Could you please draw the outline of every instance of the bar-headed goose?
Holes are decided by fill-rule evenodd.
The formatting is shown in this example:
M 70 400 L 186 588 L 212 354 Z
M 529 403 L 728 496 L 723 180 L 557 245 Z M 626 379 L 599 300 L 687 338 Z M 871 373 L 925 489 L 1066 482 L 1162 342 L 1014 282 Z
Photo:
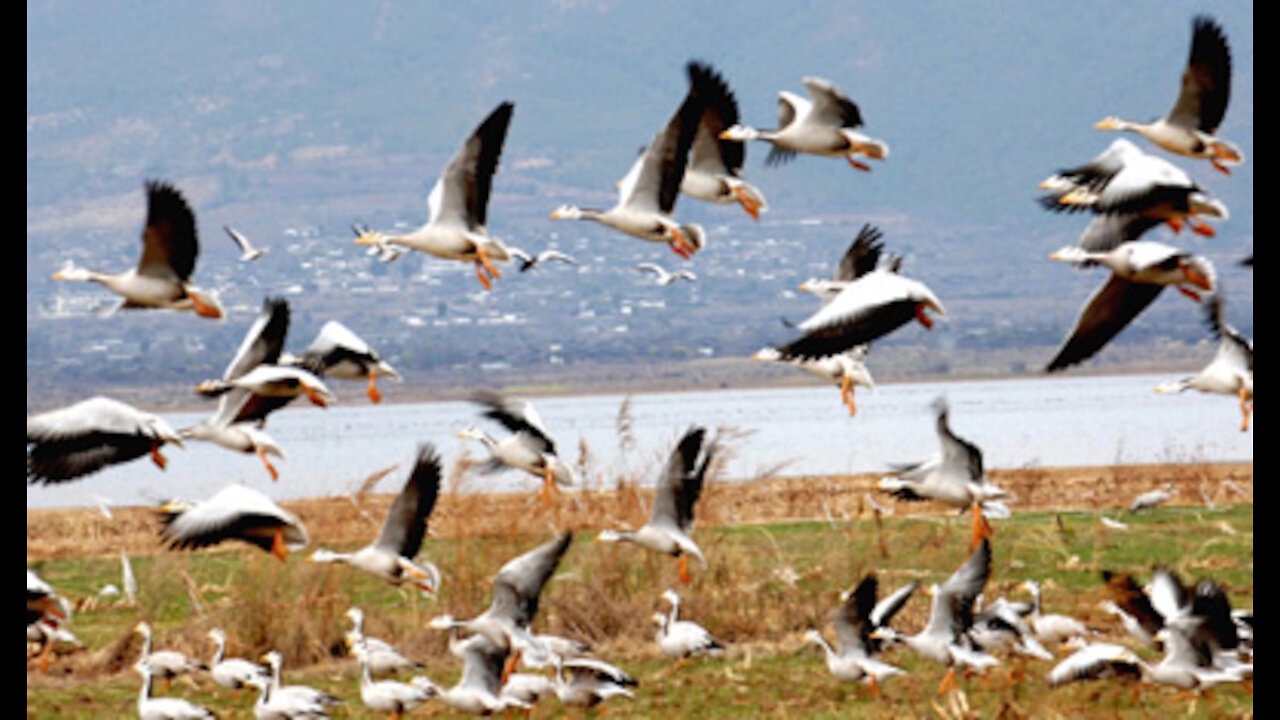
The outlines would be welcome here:
M 449 642 L 451 651 L 463 659 L 464 665 L 462 675 L 456 684 L 450 687 L 442 687 L 426 677 L 416 676 L 410 682 L 430 691 L 445 704 L 456 710 L 470 714 L 487 716 L 498 713 L 510 708 L 529 709 L 531 705 L 521 699 L 501 694 L 511 649 L 507 644 L 494 641 L 485 634 L 474 634 L 462 640 Z
M 701 121 L 703 101 L 691 90 L 668 122 L 636 160 L 618 185 L 619 196 L 616 205 L 607 209 L 590 209 L 569 205 L 562 205 L 550 214 L 553 219 L 592 220 L 642 240 L 665 243 L 678 255 L 687 259 L 705 246 L 705 231 L 697 224 L 680 224 L 671 217 L 686 170 L 689 152 Z
M 184 443 L 179 433 L 160 417 L 114 399 L 97 396 L 66 407 L 27 417 L 27 481 L 31 484 L 51 484 L 75 480 L 109 467 L 147 456 L 162 470 L 167 466 L 167 459 L 159 452 L 163 445 L 170 443 L 182 447 Z
M 435 696 L 435 689 L 428 686 L 388 679 L 375 680 L 372 659 L 366 642 L 362 641 L 352 648 L 361 665 L 360 697 L 364 705 L 373 711 L 390 713 L 392 718 L 397 719 Z
M 943 397 L 933 402 L 936 432 L 940 448 L 939 452 L 922 461 L 897 466 L 893 475 L 881 479 L 877 484 L 878 489 L 906 501 L 932 500 L 963 510 L 973 509 L 973 544 L 988 537 L 993 533 L 986 516 L 1007 517 L 1010 512 L 1001 500 L 1007 496 L 1007 492 L 990 481 L 985 474 L 981 449 L 974 444 L 956 435 L 949 426 L 949 405 Z
M 648 522 L 637 530 L 602 530 L 597 536 L 597 541 L 612 542 L 623 541 L 633 543 L 649 550 L 679 558 L 678 573 L 682 582 L 687 584 L 692 581 L 688 569 L 688 556 L 695 556 L 706 568 L 706 560 L 698 546 L 688 534 L 692 531 L 694 507 L 703 488 L 706 474 L 716 449 L 714 441 L 707 441 L 705 428 L 693 427 L 684 434 L 672 452 L 658 480 Z
M 1215 168 L 1229 175 L 1227 164 L 1237 164 L 1243 161 L 1243 155 L 1236 145 L 1215 136 L 1229 104 L 1232 66 L 1230 50 L 1224 30 L 1213 18 L 1201 15 L 1193 18 L 1191 47 L 1187 64 L 1183 72 L 1178 97 L 1166 115 L 1150 123 L 1127 121 L 1114 116 L 1105 118 L 1094 125 L 1096 129 L 1128 131 L 1134 132 L 1167 151 L 1186 156 L 1209 159 Z
M 686 270 L 673 272 L 667 270 L 658 264 L 646 262 L 637 264 L 634 269 L 653 275 L 655 284 L 662 286 L 667 286 L 678 280 L 684 280 L 690 282 L 697 282 L 697 275 L 691 271 Z
M 661 597 L 672 606 L 668 614 L 655 613 L 650 617 L 657 628 L 654 639 L 660 651 L 664 654 L 677 660 L 673 670 L 679 669 L 691 658 L 704 655 L 721 655 L 725 646 L 706 628 L 695 622 L 679 618 L 680 597 L 673 589 L 668 589 Z
M 745 147 L 743 143 L 725 139 L 720 136 L 725 130 L 739 123 L 739 112 L 737 100 L 724 78 L 707 64 L 694 61 L 687 64 L 687 70 L 693 91 L 703 101 L 702 114 L 681 186 L 681 192 L 698 199 L 718 203 L 738 203 L 753 219 L 758 220 L 760 213 L 767 210 L 767 204 L 762 193 L 740 176 L 745 159 Z
M 854 589 L 841 594 L 840 604 L 831 619 L 837 638 L 837 645 L 833 647 L 816 627 L 805 632 L 805 641 L 822 648 L 829 672 L 838 679 L 853 682 L 862 681 L 868 684 L 874 694 L 879 694 L 879 686 L 886 678 L 906 673 L 902 669 L 876 659 L 882 643 L 872 635 L 879 628 L 887 625 L 907 601 L 918 586 L 917 581 L 908 584 L 882 599 L 878 599 L 878 580 L 874 574 L 868 574 Z
M 869 345 L 861 345 L 838 354 L 826 357 L 809 359 L 797 358 L 784 358 L 778 349 L 770 347 L 763 348 L 751 357 L 756 360 L 789 363 L 799 369 L 834 383 L 840 389 L 841 401 L 847 408 L 850 416 L 854 416 L 857 411 L 855 399 L 855 388 L 860 385 L 872 389 L 876 386 L 866 363 Z
M 1213 360 L 1196 375 L 1163 383 L 1156 387 L 1156 392 L 1169 393 L 1178 393 L 1189 389 L 1238 397 L 1242 417 L 1241 431 L 1247 431 L 1253 408 L 1254 389 L 1253 372 L 1253 342 L 1225 321 L 1224 315 L 1225 309 L 1221 294 L 1215 293 L 1204 303 L 1210 327 L 1219 344 Z
M 1125 242 L 1106 252 L 1092 252 L 1076 246 L 1065 247 L 1051 255 L 1051 259 L 1067 262 L 1083 267 L 1102 265 L 1111 271 L 1109 278 L 1092 294 L 1081 311 L 1071 331 L 1045 370 L 1060 370 L 1082 362 L 1093 356 L 1126 327 L 1170 285 L 1197 302 L 1201 291 L 1212 292 L 1216 289 L 1216 273 L 1212 264 L 1207 258 L 1161 243 L 1150 241 Z
M 1041 182 L 1040 187 L 1049 192 L 1039 200 L 1045 209 L 1056 212 L 1089 212 L 1097 214 L 1127 216 L 1138 215 L 1162 220 L 1177 232 L 1186 224 L 1194 233 L 1212 237 L 1217 233 L 1202 217 L 1226 219 L 1230 216 L 1225 204 L 1212 197 L 1180 168 L 1160 157 L 1144 152 L 1127 140 L 1118 138 L 1105 150 L 1084 165 L 1062 170 Z
M 468 138 L 437 180 L 428 197 L 429 219 L 424 225 L 407 234 L 391 234 L 375 231 L 359 231 L 355 243 L 381 248 L 385 257 L 396 258 L 394 248 L 407 248 L 445 259 L 475 263 L 476 277 L 487 290 L 492 286 L 492 279 L 502 276 L 492 261 L 506 262 L 511 258 L 503 243 L 488 235 L 486 225 L 493 175 L 497 169 L 514 108 L 514 103 L 504 102 L 491 112 Z
M 576 658 L 566 659 L 556 654 L 554 682 L 558 699 L 567 706 L 591 708 L 616 697 L 635 698 L 632 689 L 639 684 L 631 675 L 611 664 L 594 658 Z
M 257 247 L 253 245 L 244 234 L 229 226 L 224 225 L 223 229 L 236 245 L 241 252 L 240 261 L 245 262 L 256 260 L 269 252 L 268 248 Z
M 137 702 L 138 717 L 142 720 L 198 720 L 217 717 L 213 712 L 186 699 L 175 697 L 153 697 L 151 693 L 153 676 L 160 674 L 160 670 L 143 659 L 134 664 L 134 668 L 143 678 Z
M 269 671 L 265 666 L 243 658 L 226 656 L 226 634 L 221 628 L 212 628 L 207 637 L 215 643 L 215 652 L 209 664 L 211 677 L 220 686 L 235 690 L 239 690 L 254 684 L 257 679 L 265 680 L 269 678 Z
M 224 313 L 212 295 L 190 284 L 199 252 L 198 234 L 194 213 L 180 192 L 169 184 L 150 180 L 146 184 L 148 212 L 142 235 L 142 251 L 137 266 L 122 273 L 112 274 L 85 269 L 69 264 L 53 275 L 54 279 L 97 282 L 122 297 L 123 301 L 118 307 L 123 309 L 154 308 L 196 312 L 200 317 L 221 318 Z
M 271 669 L 270 681 L 264 684 L 266 688 L 259 702 L 266 698 L 268 707 L 272 708 L 273 712 L 283 712 L 283 717 L 327 717 L 326 708 L 343 703 L 339 698 L 323 690 L 305 685 L 282 685 L 281 673 L 283 662 L 283 655 L 278 651 L 273 649 L 265 654 L 262 659 Z M 279 717 L 274 714 L 268 714 L 267 717 Z M 255 706 L 255 715 L 258 710 Z
M 372 675 L 377 676 L 414 671 L 422 668 L 423 664 L 408 657 L 388 641 L 366 635 L 363 628 L 364 616 L 363 610 L 355 606 L 348 608 L 346 615 L 352 622 L 352 627 L 345 635 L 345 640 L 352 654 L 357 656 L 361 662 L 367 664 Z
M 416 561 L 427 531 L 427 521 L 437 501 L 441 475 L 440 456 L 432 444 L 424 443 L 419 447 L 414 467 L 400 492 L 393 501 L 377 538 L 371 543 L 352 553 L 341 553 L 321 548 L 312 553 L 310 560 L 314 562 L 335 562 L 347 564 L 396 585 L 408 582 L 427 594 L 437 592 L 440 584 L 440 572 L 432 563 Z
M 506 467 L 520 469 L 543 480 L 541 492 L 544 501 L 549 503 L 560 486 L 572 487 L 576 482 L 572 468 L 557 455 L 556 445 L 539 414 L 530 402 L 506 397 L 498 392 L 484 390 L 474 393 L 472 400 L 484 408 L 483 415 L 499 423 L 513 434 L 501 440 L 497 440 L 481 429 L 471 426 L 461 430 L 458 437 L 480 441 L 490 453 L 490 460 L 484 469 L 491 472 Z
M 403 380 L 401 375 L 389 364 L 364 340 L 339 321 L 327 321 L 310 345 L 296 358 L 287 358 L 288 362 L 313 371 L 322 376 L 348 380 L 367 380 L 367 395 L 373 403 L 381 402 L 382 396 L 376 385 L 377 377 L 388 377 L 397 381 Z
M 161 539 L 170 547 L 176 549 L 196 549 L 215 545 L 227 540 L 241 540 L 270 553 L 283 563 L 289 552 L 304 549 L 309 542 L 306 532 L 297 516 L 281 508 L 263 493 L 240 484 L 233 484 L 225 487 L 206 500 L 194 504 L 180 501 L 171 501 L 161 506 L 158 511 L 162 522 Z
M 142 621 L 135 626 L 134 631 L 143 637 L 143 646 L 138 662 L 147 666 L 154 676 L 164 679 L 167 683 L 176 677 L 209 669 L 204 663 L 179 651 L 167 649 L 153 650 L 152 643 L 153 632 L 149 623 Z
M 742 142 L 756 140 L 767 141 L 772 145 L 765 164 L 774 165 L 788 161 L 798 153 L 847 158 L 849 166 L 869 172 L 870 166 L 860 161 L 859 157 L 880 160 L 886 160 L 890 151 L 886 143 L 862 134 L 863 119 L 858 106 L 826 79 L 807 77 L 802 81 L 811 99 L 806 99 L 788 91 L 779 92 L 779 120 L 777 129 L 761 130 L 738 124 L 720 133 L 722 138 Z

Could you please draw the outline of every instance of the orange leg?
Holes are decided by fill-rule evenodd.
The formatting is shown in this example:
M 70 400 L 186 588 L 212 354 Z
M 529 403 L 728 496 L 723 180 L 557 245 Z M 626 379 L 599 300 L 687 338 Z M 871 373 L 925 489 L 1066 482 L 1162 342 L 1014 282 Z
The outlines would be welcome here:
M 1242 414 L 1242 420 L 1241 431 L 1245 432 L 1248 428 L 1250 416 L 1253 410 L 1253 402 L 1247 398 L 1246 390 L 1242 389 L 1239 391 L 1240 407 Z
M 973 509 L 973 531 L 972 548 L 976 548 L 984 538 L 989 538 L 993 536 L 993 529 L 982 513 L 980 504 L 974 502 Z
M 1216 232 L 1210 225 L 1199 220 L 1192 215 L 1188 215 L 1186 219 L 1188 225 L 1194 233 L 1207 237 L 1212 237 L 1216 236 Z
M 382 397 L 376 386 L 376 374 L 370 373 L 367 390 L 367 395 L 373 403 L 380 403 Z
M 544 502 L 548 506 L 554 504 L 554 495 L 560 492 L 554 481 L 554 472 L 552 467 L 548 464 L 544 470 L 543 485 L 540 493 Z
M 933 325 L 933 320 L 926 315 L 924 303 L 919 303 L 916 308 L 915 317 L 926 329 L 931 329 Z
M 759 221 L 759 210 L 760 204 L 756 201 L 748 197 L 740 187 L 736 187 L 731 190 L 737 197 L 744 210 L 755 220 Z
M 283 528 L 277 526 L 273 533 L 272 545 L 270 551 L 272 555 L 276 557 L 279 561 L 284 562 L 289 554 L 289 551 L 283 539 Z
M 681 580 L 685 585 L 690 584 L 692 579 L 688 569 L 687 555 L 682 553 L 679 558 L 678 569 L 678 573 Z
M 327 402 L 314 387 L 307 385 L 303 385 L 304 391 L 310 401 L 314 404 L 323 407 L 327 407 Z
M 160 447 L 160 443 L 153 443 L 150 453 L 151 458 L 156 465 L 163 470 L 167 465 L 167 459 L 159 453 Z
M 277 470 L 269 460 L 264 450 L 259 449 L 257 453 L 267 470 L 270 476 L 273 481 L 278 481 L 279 474 Z
M 477 278 L 484 287 L 487 290 L 491 289 L 491 282 L 487 276 L 483 273 L 483 265 L 481 261 L 477 260 L 475 263 L 476 273 Z
M 217 307 L 205 304 L 193 294 L 187 296 L 192 300 L 196 313 L 201 317 L 212 318 L 216 319 L 222 317 L 222 313 Z
M 944 676 L 938 687 L 938 695 L 943 695 L 949 689 L 954 689 L 956 685 L 955 678 L 955 671 L 952 667 Z
M 507 661 L 504 665 L 501 677 L 501 685 L 505 685 L 510 676 L 516 668 L 523 652 L 518 650 L 509 654 Z
M 853 155 L 849 155 L 845 157 L 852 168 L 868 172 L 872 169 L 870 166 L 855 160 Z
M 854 398 L 855 387 L 852 383 L 851 379 L 847 374 L 842 378 L 841 391 L 842 399 L 848 408 L 850 416 L 854 416 L 857 410 Z
M 1175 217 L 1166 220 L 1166 224 L 1177 234 L 1181 232 L 1183 225 L 1182 219 Z

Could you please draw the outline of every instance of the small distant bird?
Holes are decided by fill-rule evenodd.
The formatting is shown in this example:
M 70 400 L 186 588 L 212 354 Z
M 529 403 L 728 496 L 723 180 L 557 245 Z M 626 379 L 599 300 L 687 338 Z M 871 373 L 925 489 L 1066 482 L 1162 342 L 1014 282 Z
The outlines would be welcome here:
M 655 275 L 655 283 L 661 286 L 667 286 L 678 280 L 682 279 L 691 282 L 695 282 L 697 278 L 696 274 L 690 271 L 680 271 L 673 273 L 654 263 L 640 263 L 635 266 L 635 269 Z
M 167 460 L 159 451 L 168 442 L 184 448 L 183 437 L 162 418 L 111 398 L 97 396 L 63 408 L 27 417 L 27 458 L 26 473 L 28 484 L 53 484 L 76 480 L 114 465 L 123 464 L 147 455 L 162 471 L 167 465 Z
M 252 245 L 248 239 L 240 232 L 229 226 L 224 226 L 223 229 L 231 238 L 242 252 L 240 260 L 244 262 L 254 261 L 269 252 L 269 249 L 256 247 Z
M 527 272 L 552 261 L 557 261 L 572 265 L 579 264 L 574 258 L 565 253 L 552 249 L 544 250 L 532 256 L 526 251 L 518 247 L 508 246 L 509 253 L 519 261 L 519 272 Z
M 1150 123 L 1141 123 L 1122 120 L 1116 117 L 1107 117 L 1095 125 L 1095 129 L 1132 131 L 1164 149 L 1180 155 L 1209 159 L 1215 168 L 1226 174 L 1231 174 L 1227 165 L 1243 162 L 1243 155 L 1237 146 L 1216 136 L 1229 102 L 1232 66 L 1230 50 L 1224 30 L 1216 21 L 1209 17 L 1201 15 L 1193 18 L 1190 54 L 1181 79 L 1180 91 L 1175 102 L 1165 116 Z
M 1154 508 L 1173 499 L 1175 495 L 1175 488 L 1172 482 L 1168 482 L 1161 488 L 1155 489 L 1141 494 L 1134 498 L 1129 508 L 1129 512 L 1134 513 L 1144 510 Z
M 740 124 L 724 129 L 720 138 L 741 142 L 760 140 L 771 143 L 772 147 L 766 159 L 766 165 L 776 165 L 789 161 L 798 153 L 832 157 L 844 157 L 853 168 L 869 172 L 871 167 L 857 158 L 862 157 L 878 160 L 886 160 L 889 153 L 888 145 L 861 132 L 864 123 L 860 108 L 832 83 L 818 77 L 805 77 L 802 81 L 810 96 L 808 100 L 788 91 L 781 91 L 778 96 L 779 112 L 778 128 L 771 130 L 754 129 Z

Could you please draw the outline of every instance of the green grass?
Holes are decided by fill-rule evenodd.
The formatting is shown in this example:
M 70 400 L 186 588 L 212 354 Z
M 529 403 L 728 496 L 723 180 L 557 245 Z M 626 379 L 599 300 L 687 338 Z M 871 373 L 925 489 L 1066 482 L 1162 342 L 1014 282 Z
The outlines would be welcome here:
M 942 582 L 967 557 L 968 518 L 886 518 L 878 522 L 797 522 L 704 529 L 695 533 L 711 564 L 687 588 L 679 585 L 672 562 L 630 546 L 591 542 L 591 533 L 580 533 L 543 597 L 536 629 L 584 638 L 641 681 L 636 700 L 611 703 L 606 717 L 1048 717 L 1251 717 L 1253 698 L 1242 686 L 1218 687 L 1209 698 L 1182 701 L 1168 688 L 1146 688 L 1136 698 L 1131 686 L 1107 682 L 1052 689 L 1042 681 L 1049 662 L 1025 662 L 1026 682 L 1012 683 L 1004 676 L 1012 661 L 982 677 L 967 678 L 960 683 L 969 713 L 959 712 L 960 696 L 939 698 L 935 691 L 944 671 L 895 648 L 884 657 L 911 673 L 888 682 L 881 699 L 872 699 L 866 687 L 839 683 L 827 674 L 819 651 L 798 640 L 806 627 L 824 627 L 840 593 L 870 570 L 880 574 L 882 594 L 910 580 Z M 156 646 L 180 649 L 207 659 L 212 649 L 204 633 L 216 625 L 228 632 L 230 653 L 253 658 L 274 647 L 286 654 L 285 680 L 319 686 L 347 700 L 333 717 L 376 717 L 360 705 L 356 662 L 340 654 L 349 605 L 365 609 L 367 633 L 390 640 L 427 665 L 423 673 L 447 685 L 461 672 L 439 634 L 424 625 L 441 611 L 469 617 L 488 603 L 489 579 L 503 562 L 545 538 L 501 537 L 469 540 L 429 540 L 425 552 L 445 574 L 441 596 L 427 600 L 342 567 L 313 565 L 297 555 L 284 564 L 247 547 L 200 553 L 162 553 L 132 559 L 140 587 L 139 608 L 89 602 L 103 584 L 120 582 L 120 562 L 113 558 L 43 563 L 34 569 L 79 606 L 72 629 L 91 649 L 56 661 L 48 675 L 28 672 L 28 718 L 101 718 L 133 715 L 139 680 L 130 668 L 141 645 L 130 633 L 137 620 L 147 619 L 156 630 Z M 1106 529 L 1094 513 L 1019 513 L 996 524 L 993 571 L 986 595 L 1027 599 L 1017 586 L 1029 577 L 1043 583 L 1046 611 L 1075 614 L 1123 642 L 1119 624 L 1096 607 L 1103 596 L 1100 569 L 1129 571 L 1145 581 L 1153 564 L 1168 564 L 1188 582 L 1209 576 L 1226 587 L 1234 607 L 1253 607 L 1253 505 L 1165 509 L 1136 517 L 1113 514 L 1131 526 L 1125 531 Z M 685 601 L 681 614 L 702 623 L 730 646 L 726 657 L 697 659 L 674 673 L 652 644 L 648 615 L 663 607 L 658 597 L 666 587 L 677 587 Z M 157 687 L 157 694 L 180 695 L 229 717 L 251 717 L 252 695 L 237 698 L 202 677 Z M 921 592 L 893 623 L 912 632 L 924 622 L 928 601 Z M 411 716 L 451 716 L 452 710 L 430 702 Z M 578 716 L 552 703 L 536 711 L 534 717 Z

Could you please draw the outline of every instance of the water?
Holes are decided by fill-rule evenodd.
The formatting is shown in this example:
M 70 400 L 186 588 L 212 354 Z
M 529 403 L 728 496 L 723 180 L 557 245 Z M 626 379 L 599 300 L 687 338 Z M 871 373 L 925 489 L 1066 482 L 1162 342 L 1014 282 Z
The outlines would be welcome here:
M 693 423 L 734 429 L 727 475 L 732 479 L 753 478 L 767 471 L 790 475 L 878 472 L 893 463 L 920 460 L 937 449 L 931 402 L 940 395 L 949 399 L 953 431 L 981 447 L 988 468 L 1128 463 L 1252 461 L 1254 432 L 1240 433 L 1238 405 L 1233 399 L 1190 392 L 1172 396 L 1152 392 L 1167 376 L 1118 376 L 895 384 L 857 390 L 858 414 L 850 419 L 834 386 L 632 395 L 629 409 L 633 447 L 620 449 L 617 422 L 624 395 L 550 397 L 537 400 L 536 407 L 557 441 L 560 455 L 571 463 L 578 459 L 580 439 L 589 447 L 593 472 L 587 483 L 608 485 L 620 469 L 647 482 L 655 478 L 678 436 Z M 186 450 L 167 446 L 168 470 L 163 472 L 146 458 L 59 486 L 27 488 L 27 507 L 93 506 L 103 499 L 113 505 L 147 505 L 173 498 L 200 499 L 231 482 L 242 482 L 281 499 L 349 493 L 373 472 L 397 463 L 400 469 L 378 483 L 377 492 L 392 492 L 399 487 L 421 441 L 436 443 L 448 469 L 463 453 L 482 460 L 485 452 L 477 443 L 457 438 L 460 429 L 474 423 L 501 437 L 506 431 L 479 416 L 476 406 L 466 402 L 369 405 L 349 384 L 335 389 L 341 397 L 361 399 L 323 409 L 296 404 L 273 415 L 268 429 L 288 455 L 276 464 L 282 475 L 274 484 L 256 456 L 236 454 L 206 443 L 188 443 Z M 538 481 L 515 470 L 468 480 L 465 490 L 536 490 Z M 164 416 L 177 429 L 203 420 L 203 414 L 175 413 Z M 394 399 L 395 384 L 384 388 Z

